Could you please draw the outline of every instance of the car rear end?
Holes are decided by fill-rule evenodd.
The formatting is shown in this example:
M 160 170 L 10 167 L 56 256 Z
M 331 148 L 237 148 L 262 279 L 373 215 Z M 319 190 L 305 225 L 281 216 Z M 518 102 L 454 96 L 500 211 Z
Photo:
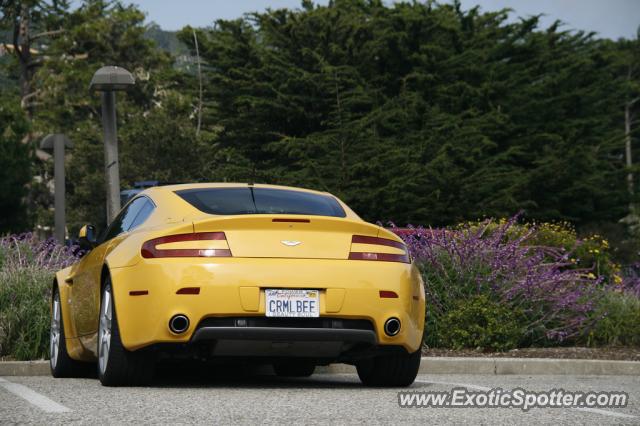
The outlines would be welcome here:
M 411 262 L 407 248 L 397 236 L 382 228 L 362 221 L 331 195 L 323 194 L 317 206 L 314 193 L 285 194 L 251 189 L 249 194 L 227 193 L 205 194 L 197 188 L 172 191 L 173 200 L 207 214 L 193 218 L 190 231 L 184 223 L 162 227 L 145 236 L 145 240 L 132 239 L 139 247 L 139 258 L 124 267 L 111 268 L 111 278 L 114 284 L 117 316 L 128 320 L 120 323 L 122 342 L 129 351 L 151 346 L 175 352 L 194 352 L 201 357 L 259 357 L 265 359 L 288 357 L 313 359 L 315 363 L 344 362 L 354 363 L 384 353 L 414 353 L 420 349 L 424 324 L 425 301 L 423 286 L 417 269 Z M 278 197 L 296 197 L 303 194 L 302 206 L 311 203 L 310 214 L 294 201 L 281 201 Z M 246 203 L 264 206 L 258 213 L 242 206 Z M 224 214 L 228 199 L 234 208 Z

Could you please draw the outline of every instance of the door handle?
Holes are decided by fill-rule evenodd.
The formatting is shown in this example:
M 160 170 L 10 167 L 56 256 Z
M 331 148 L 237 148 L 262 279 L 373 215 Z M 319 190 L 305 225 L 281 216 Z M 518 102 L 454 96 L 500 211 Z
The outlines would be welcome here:
M 70 285 L 74 284 L 73 283 L 74 277 L 75 276 L 71 275 L 66 278 L 65 279 L 65 283 L 69 284 Z

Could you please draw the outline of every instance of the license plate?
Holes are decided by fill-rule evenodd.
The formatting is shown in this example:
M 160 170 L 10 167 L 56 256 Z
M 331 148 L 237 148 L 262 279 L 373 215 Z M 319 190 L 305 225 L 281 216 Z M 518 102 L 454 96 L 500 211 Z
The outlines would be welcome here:
M 319 317 L 319 290 L 290 289 L 265 289 L 266 301 L 266 317 Z

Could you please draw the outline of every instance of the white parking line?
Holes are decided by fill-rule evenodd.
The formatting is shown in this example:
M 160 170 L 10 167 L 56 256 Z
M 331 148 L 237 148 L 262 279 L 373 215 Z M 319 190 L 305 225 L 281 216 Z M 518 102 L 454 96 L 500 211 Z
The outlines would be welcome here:
M 634 419 L 639 417 L 637 416 L 624 413 L 615 412 L 602 409 L 592 408 L 585 408 L 574 407 L 570 409 L 580 411 L 587 412 L 609 416 L 623 418 L 627 418 Z M 489 387 L 471 384 L 457 383 L 446 382 L 436 381 L 425 381 L 417 380 L 414 382 L 424 384 L 435 384 L 453 386 L 463 387 L 469 389 L 484 391 L 490 391 L 491 389 Z
M 458 383 L 445 382 L 435 381 L 423 381 L 417 380 L 414 382 L 425 384 L 436 384 L 454 386 L 463 387 L 469 389 L 473 389 L 483 391 L 489 391 L 492 389 L 491 388 L 483 386 L 470 384 Z
M 572 408 L 575 410 L 594 413 L 599 414 L 616 417 L 625 418 L 629 418 L 633 419 L 638 418 L 637 416 L 623 413 L 614 412 L 606 410 L 594 408 L 588 408 L 584 407 L 586 408 Z
M 70 412 L 70 409 L 52 400 L 45 396 L 40 394 L 25 386 L 20 384 L 14 383 L 0 377 L 0 386 L 19 397 L 34 405 L 43 411 L 50 413 L 57 413 Z

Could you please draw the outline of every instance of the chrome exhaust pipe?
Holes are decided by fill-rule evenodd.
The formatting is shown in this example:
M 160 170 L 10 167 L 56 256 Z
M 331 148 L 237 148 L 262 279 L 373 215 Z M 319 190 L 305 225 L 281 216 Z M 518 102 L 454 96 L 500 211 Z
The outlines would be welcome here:
M 176 334 L 181 334 L 185 332 L 189 327 L 190 322 L 187 316 L 182 314 L 177 314 L 172 317 L 169 322 L 169 327 L 170 331 Z
M 386 335 L 392 337 L 398 334 L 401 328 L 401 324 L 399 319 L 392 317 L 394 318 L 390 318 L 385 322 L 384 327 L 384 331 Z

